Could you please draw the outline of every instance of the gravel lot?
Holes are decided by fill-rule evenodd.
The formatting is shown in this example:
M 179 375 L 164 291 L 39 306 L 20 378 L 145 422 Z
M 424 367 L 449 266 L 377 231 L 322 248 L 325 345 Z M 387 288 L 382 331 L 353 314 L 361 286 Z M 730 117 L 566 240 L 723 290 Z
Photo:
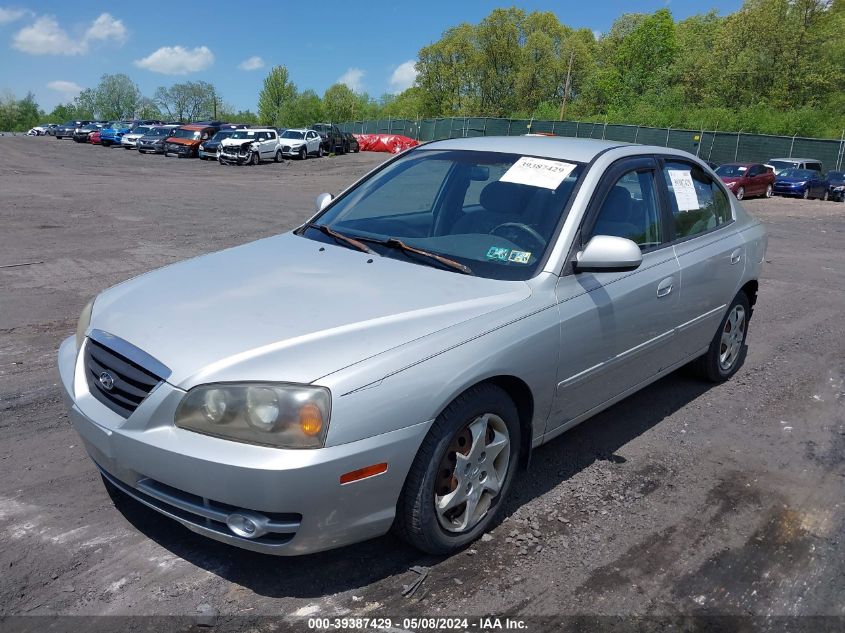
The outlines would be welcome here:
M 421 555 L 390 536 L 333 552 L 296 559 L 258 556 L 206 540 L 132 501 L 110 498 L 65 416 L 56 379 L 55 354 L 60 340 L 73 332 L 82 304 L 103 288 L 161 265 L 290 229 L 312 213 L 314 196 L 322 191 L 336 192 L 385 159 L 385 155 L 365 154 L 238 168 L 38 138 L 0 138 L 0 606 L 0 615 L 37 614 L 185 615 L 221 625 L 248 620 L 261 629 L 262 615 L 562 615 L 676 616 L 693 614 L 754 616 L 845 615 L 845 415 L 843 411 L 845 368 L 845 204 L 776 199 L 744 203 L 769 225 L 770 244 L 744 368 L 727 384 L 710 387 L 678 371 L 536 451 L 531 469 L 515 482 L 505 521 L 468 551 L 442 560 Z M 402 597 L 403 587 L 418 578 L 411 566 L 426 566 L 429 574 L 412 597 Z

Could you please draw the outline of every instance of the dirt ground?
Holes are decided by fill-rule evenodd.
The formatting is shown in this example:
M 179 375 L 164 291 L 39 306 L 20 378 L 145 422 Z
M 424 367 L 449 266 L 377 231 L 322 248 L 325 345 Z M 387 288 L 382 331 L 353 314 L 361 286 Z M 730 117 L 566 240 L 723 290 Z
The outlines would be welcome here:
M 332 552 L 301 558 L 275 558 L 253 554 L 207 540 L 128 499 L 110 499 L 68 420 L 61 402 L 54 360 L 60 340 L 73 333 L 78 313 L 89 298 L 112 284 L 162 265 L 290 229 L 312 213 L 314 197 L 322 191 L 336 192 L 385 159 L 385 155 L 363 154 L 239 168 L 39 138 L 0 138 L 0 616 L 49 614 L 183 615 L 203 624 L 252 623 L 257 629 L 280 630 L 278 620 L 262 624 L 261 616 L 281 616 L 284 623 L 305 616 L 393 615 L 630 616 L 839 616 L 834 622 L 845 627 L 845 318 L 845 204 L 779 199 L 746 201 L 746 206 L 769 226 L 770 243 L 744 367 L 732 381 L 718 386 L 703 384 L 678 371 L 536 451 L 532 466 L 515 481 L 505 521 L 467 551 L 442 560 L 422 555 L 390 536 Z M 419 576 L 410 567 L 425 567 L 428 575 L 413 596 L 403 597 L 403 588 Z

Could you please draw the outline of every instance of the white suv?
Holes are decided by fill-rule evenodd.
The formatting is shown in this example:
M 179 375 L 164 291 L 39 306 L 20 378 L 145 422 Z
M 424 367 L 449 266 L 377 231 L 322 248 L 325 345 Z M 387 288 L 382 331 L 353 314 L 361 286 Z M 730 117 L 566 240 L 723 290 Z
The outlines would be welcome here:
M 245 128 L 235 130 L 231 136 L 222 140 L 217 155 L 218 161 L 222 164 L 251 164 L 256 165 L 263 160 L 274 160 L 279 163 L 282 159 L 281 148 L 277 131 L 272 128 Z

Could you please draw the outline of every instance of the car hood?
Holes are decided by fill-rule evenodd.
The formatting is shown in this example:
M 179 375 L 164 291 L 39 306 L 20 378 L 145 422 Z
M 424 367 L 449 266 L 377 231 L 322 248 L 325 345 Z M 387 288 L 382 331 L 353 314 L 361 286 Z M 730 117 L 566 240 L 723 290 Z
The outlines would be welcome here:
M 274 380 L 306 383 L 400 345 L 528 298 L 531 290 L 526 282 L 485 279 L 356 251 L 287 233 L 159 269 L 106 290 L 96 300 L 90 326 L 125 339 L 171 368 L 170 384 L 186 389 L 205 382 L 241 380 Z
M 306 143 L 305 139 L 280 138 L 280 143 L 288 145 L 297 145 Z
M 155 142 L 160 141 L 164 142 L 168 137 L 160 136 L 148 135 L 144 135 L 138 139 L 147 142 Z
M 257 141 L 254 139 L 238 139 L 226 138 L 219 142 L 222 147 L 236 146 L 240 146 L 244 144 L 250 144 Z
M 185 145 L 190 145 L 199 144 L 201 141 L 198 139 L 190 139 L 175 137 L 168 137 L 166 142 L 174 144 Z
M 728 177 L 724 176 L 720 176 L 721 180 L 725 183 L 733 183 L 738 182 L 744 179 L 746 177 L 742 176 L 734 176 Z
M 776 184 L 794 184 L 803 183 L 810 179 L 809 178 L 797 177 L 786 177 L 780 176 L 776 178 Z

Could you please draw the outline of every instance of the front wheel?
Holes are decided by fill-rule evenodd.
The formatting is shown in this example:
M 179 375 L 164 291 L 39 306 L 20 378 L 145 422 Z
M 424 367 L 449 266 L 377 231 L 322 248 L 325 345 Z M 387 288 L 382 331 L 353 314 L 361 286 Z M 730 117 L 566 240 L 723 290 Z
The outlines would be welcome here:
M 307 150 L 304 146 L 299 150 L 299 159 L 302 160 L 306 160 L 308 155 Z
M 394 527 L 400 537 L 419 549 L 434 555 L 445 555 L 464 547 L 490 528 L 500 511 L 517 468 L 521 437 L 516 406 L 505 391 L 493 384 L 481 384 L 470 389 L 456 399 L 439 415 L 422 443 L 409 472 L 399 499 Z
M 251 159 L 250 161 L 251 165 L 255 166 L 259 165 L 260 161 L 260 157 L 258 152 L 254 151 L 252 154 Z
M 746 353 L 746 348 L 745 344 L 749 320 L 751 312 L 749 300 L 744 292 L 739 292 L 728 309 L 706 353 L 694 362 L 698 374 L 703 378 L 712 382 L 722 382 L 728 379 L 736 373 L 744 361 Z
M 829 197 L 829 193 L 826 189 L 825 191 L 822 198 L 823 201 L 828 201 L 830 196 Z
M 745 196 L 745 188 L 741 186 L 737 189 L 736 194 L 736 198 L 739 200 L 743 200 Z
M 809 188 L 808 188 L 804 190 L 802 194 L 802 198 L 805 199 L 805 200 L 810 198 L 809 192 Z

